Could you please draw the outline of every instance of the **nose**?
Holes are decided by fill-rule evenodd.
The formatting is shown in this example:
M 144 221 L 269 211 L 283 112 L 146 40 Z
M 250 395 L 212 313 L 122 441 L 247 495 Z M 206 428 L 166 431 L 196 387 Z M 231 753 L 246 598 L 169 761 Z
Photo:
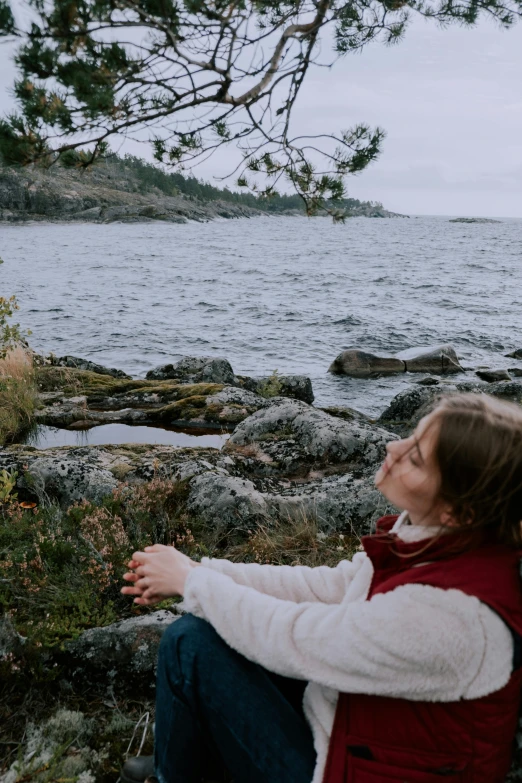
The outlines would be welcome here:
M 406 452 L 408 448 L 408 443 L 406 439 L 401 439 L 388 442 L 386 446 L 387 453 L 395 460 L 400 459 Z

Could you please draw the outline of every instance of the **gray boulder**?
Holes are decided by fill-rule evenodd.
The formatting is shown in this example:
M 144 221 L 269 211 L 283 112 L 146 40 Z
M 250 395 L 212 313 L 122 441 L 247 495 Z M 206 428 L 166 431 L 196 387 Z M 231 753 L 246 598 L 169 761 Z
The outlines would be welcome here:
M 206 473 L 195 477 L 191 482 L 189 498 L 187 505 L 188 511 L 218 530 L 236 526 L 240 523 L 248 524 L 257 520 L 270 518 L 273 511 L 266 497 L 256 489 L 255 485 L 249 480 L 233 476 L 210 473 Z
M 401 392 L 393 398 L 389 405 L 383 412 L 378 420 L 378 424 L 384 427 L 403 432 L 405 426 L 412 429 L 425 412 L 441 393 L 440 387 L 427 386 L 427 387 L 416 385 Z
M 74 641 L 67 642 L 65 646 L 66 655 L 77 669 L 101 672 L 116 671 L 125 678 L 130 674 L 152 674 L 156 668 L 157 654 L 162 635 L 168 626 L 180 616 L 166 610 L 160 610 L 152 613 L 126 619 L 105 627 L 89 629 Z
M 411 348 L 396 354 L 397 358 L 405 362 L 406 372 L 425 372 L 439 374 L 457 373 L 463 371 L 454 348 L 450 345 L 441 345 L 428 348 Z
M 486 369 L 481 370 L 477 370 L 476 374 L 480 379 L 490 383 L 505 380 L 511 380 L 511 377 L 507 371 L 503 369 L 492 370 Z
M 130 376 L 120 370 L 112 368 L 108 368 L 88 360 L 78 357 L 77 357 L 67 355 L 62 357 L 51 357 L 51 364 L 54 366 L 68 367 L 98 373 L 96 374 L 107 375 L 117 378 L 130 379 Z
M 389 433 L 377 427 L 371 427 L 358 420 L 348 421 L 332 416 L 301 401 L 282 398 L 276 398 L 271 406 L 258 411 L 237 426 L 226 447 L 229 448 L 257 443 L 269 454 L 278 454 L 275 458 L 282 468 L 285 461 L 287 470 L 290 466 L 283 454 L 288 453 L 292 463 L 292 455 L 310 462 L 316 461 L 330 463 L 355 463 L 359 468 L 373 466 L 382 460 L 385 453 L 385 444 L 390 438 Z
M 178 379 L 183 382 L 190 383 L 206 382 L 211 383 L 220 383 L 234 386 L 235 378 L 233 370 L 229 362 L 225 358 L 213 357 L 185 357 L 176 363 L 159 366 L 148 372 L 146 376 L 147 380 L 159 380 Z
M 403 361 L 394 357 L 380 357 L 368 352 L 357 349 L 348 349 L 339 354 L 329 368 L 328 372 L 335 374 L 340 374 L 347 375 L 351 377 L 366 378 L 376 375 L 382 375 L 395 374 L 405 372 L 405 365 Z
M 522 377 L 522 368 L 518 367 L 513 367 L 515 368 L 508 368 L 508 372 L 514 377 Z
M 56 499 L 63 507 L 67 507 L 76 502 L 86 499 L 93 502 L 99 502 L 105 497 L 111 494 L 118 484 L 116 479 L 109 470 L 101 469 L 85 460 L 66 456 L 61 457 L 45 456 L 38 458 L 31 463 L 25 473 L 19 481 L 21 488 L 28 490 L 39 498 L 41 503 L 49 499 Z
M 375 355 L 358 349 L 351 349 L 344 351 L 337 357 L 329 368 L 329 372 L 362 378 L 406 372 L 417 372 L 443 374 L 459 372 L 463 371 L 455 351 L 450 345 L 441 345 L 428 348 L 412 348 L 388 357 Z
M 388 513 L 397 513 L 396 509 L 388 502 L 375 486 L 373 476 L 357 478 L 349 474 L 328 476 L 284 491 L 274 498 L 279 517 L 302 517 L 303 514 L 316 520 L 320 529 L 327 533 L 350 530 L 361 536 L 371 532 L 377 519 Z
M 456 387 L 458 391 L 465 392 L 474 392 L 483 393 L 520 404 L 522 404 L 522 381 L 510 380 L 512 381 L 503 381 L 486 384 L 482 383 L 468 382 L 459 383 Z
M 314 396 L 311 379 L 303 375 L 278 375 L 274 383 L 270 377 L 258 379 L 256 382 L 256 391 L 263 396 L 281 396 L 300 400 L 309 404 L 313 404 Z M 270 390 L 275 385 L 276 394 L 271 394 Z
M 505 355 L 506 357 L 511 358 L 522 359 L 522 348 L 519 348 Z

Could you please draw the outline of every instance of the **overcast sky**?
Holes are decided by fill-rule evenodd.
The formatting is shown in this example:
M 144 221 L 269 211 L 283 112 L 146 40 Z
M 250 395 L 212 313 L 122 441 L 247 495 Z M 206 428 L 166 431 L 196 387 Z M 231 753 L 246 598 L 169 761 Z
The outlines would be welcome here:
M 296 110 L 296 126 L 307 134 L 344 129 L 360 121 L 384 127 L 388 134 L 381 158 L 363 173 L 349 180 L 349 195 L 358 198 L 382 201 L 388 209 L 411 214 L 430 214 L 522 217 L 522 23 L 507 31 L 486 20 L 474 29 L 452 28 L 440 31 L 434 24 L 418 20 L 409 29 L 401 44 L 391 48 L 376 44 L 367 47 L 363 54 L 349 55 L 337 63 L 332 70 L 317 69 L 310 73 Z M 0 45 L 0 115 L 13 107 L 9 91 L 14 75 L 8 48 Z M 230 157 L 220 154 L 195 171 L 196 175 L 209 180 L 226 172 Z M 146 146 L 135 145 L 129 150 L 144 157 L 151 157 Z

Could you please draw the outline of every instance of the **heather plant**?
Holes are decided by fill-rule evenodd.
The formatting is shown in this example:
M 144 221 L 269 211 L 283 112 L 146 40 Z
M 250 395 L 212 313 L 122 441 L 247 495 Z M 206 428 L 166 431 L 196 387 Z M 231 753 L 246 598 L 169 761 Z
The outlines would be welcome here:
M 11 620 L 17 631 L 30 639 L 32 645 L 48 647 L 62 646 L 67 639 L 75 638 L 85 629 L 108 624 L 137 611 L 120 593 L 121 577 L 132 552 L 154 542 L 173 544 L 193 555 L 203 552 L 196 545 L 185 514 L 186 484 L 155 479 L 136 488 L 123 484 L 100 505 L 84 500 L 63 511 L 58 505 L 43 505 L 33 510 L 23 509 L 12 495 L 0 508 L 0 608 Z
M 176 481 L 155 477 L 152 481 L 133 486 L 123 483 L 101 503 L 97 504 L 84 500 L 65 510 L 54 504 L 40 506 L 32 510 L 23 509 L 13 495 L 0 508 L 0 608 L 21 635 L 28 638 L 28 648 L 62 648 L 67 639 L 74 639 L 86 629 L 106 625 L 137 613 L 148 612 L 148 608 L 138 608 L 120 593 L 122 576 L 132 552 L 155 542 L 174 546 L 197 561 L 205 555 L 229 558 L 238 561 L 281 564 L 333 565 L 352 554 L 360 542 L 349 531 L 345 534 L 323 534 L 313 516 L 302 515 L 281 522 L 267 521 L 249 530 L 242 528 L 217 531 L 188 514 L 186 508 L 188 486 L 186 481 Z

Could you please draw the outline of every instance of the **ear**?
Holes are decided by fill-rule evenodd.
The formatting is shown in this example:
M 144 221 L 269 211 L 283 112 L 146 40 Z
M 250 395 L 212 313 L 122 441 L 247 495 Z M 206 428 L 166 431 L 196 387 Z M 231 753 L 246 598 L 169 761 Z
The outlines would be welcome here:
M 451 511 L 445 510 L 441 512 L 440 518 L 440 522 L 443 527 L 455 528 L 459 525 L 452 515 Z
M 464 522 L 458 522 L 455 518 L 453 511 L 450 506 L 446 505 L 443 509 L 440 516 L 440 521 L 441 525 L 445 527 L 454 528 L 466 526 L 473 524 L 473 512 L 470 511 Z

